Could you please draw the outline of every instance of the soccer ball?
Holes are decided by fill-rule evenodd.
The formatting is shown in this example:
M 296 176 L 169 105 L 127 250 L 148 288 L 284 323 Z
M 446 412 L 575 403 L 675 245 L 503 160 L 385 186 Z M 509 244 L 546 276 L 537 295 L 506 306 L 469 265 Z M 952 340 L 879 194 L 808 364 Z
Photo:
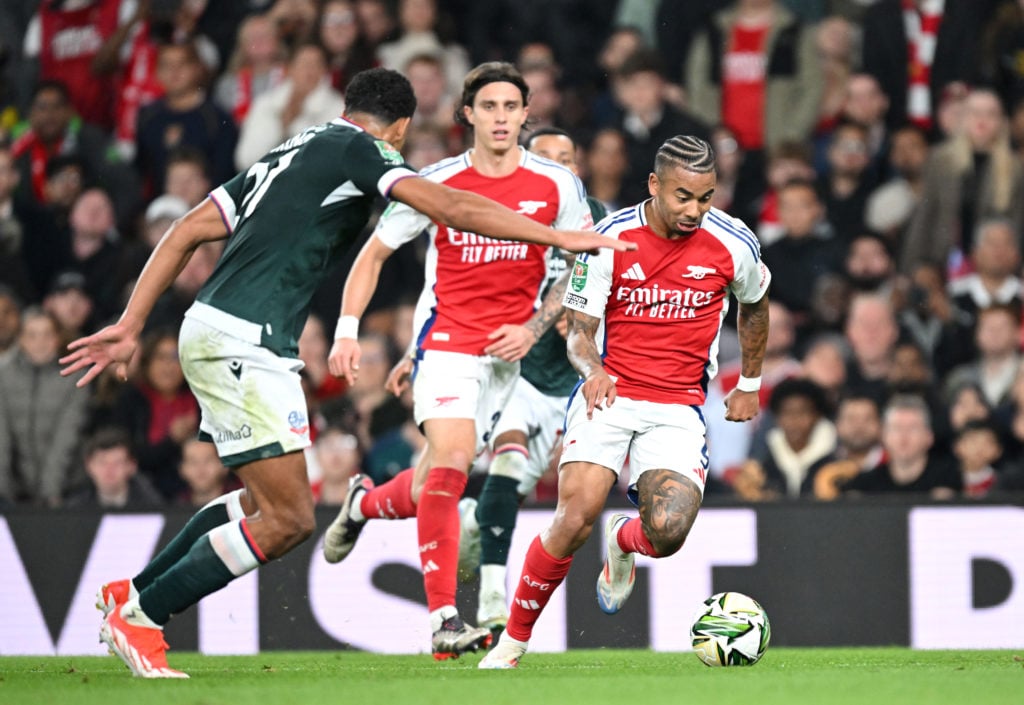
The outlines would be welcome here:
M 705 600 L 691 630 L 691 642 L 697 656 L 708 666 L 749 666 L 757 662 L 766 651 L 770 638 L 770 626 L 767 614 L 759 603 L 746 595 L 736 592 L 722 592 L 714 595 Z

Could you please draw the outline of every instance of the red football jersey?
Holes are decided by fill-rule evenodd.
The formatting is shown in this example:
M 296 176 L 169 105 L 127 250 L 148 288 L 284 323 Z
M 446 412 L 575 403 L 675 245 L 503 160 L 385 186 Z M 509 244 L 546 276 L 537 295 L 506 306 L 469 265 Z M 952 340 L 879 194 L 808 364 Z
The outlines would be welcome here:
M 415 314 L 415 332 L 418 348 L 481 355 L 489 342 L 488 335 L 504 323 L 522 324 L 532 316 L 546 272 L 545 258 L 548 246 L 529 243 L 494 239 L 481 234 L 464 232 L 433 221 L 404 204 L 393 202 L 383 214 L 374 235 L 393 250 L 426 231 L 430 238 L 425 267 L 426 281 Z M 522 149 L 519 167 L 510 175 L 498 178 L 485 177 L 472 166 L 468 152 L 423 169 L 419 175 L 450 187 L 470 191 L 499 203 L 538 222 L 559 229 L 587 230 L 592 224 L 584 188 L 576 175 L 559 165 Z
M 685 238 L 671 240 L 657 236 L 646 223 L 643 203 L 611 214 L 597 225 L 597 232 L 639 244 L 637 251 L 578 256 L 564 300 L 565 306 L 604 320 L 596 336 L 603 353 L 605 371 L 616 380 L 617 394 L 630 399 L 675 404 L 700 405 L 704 403 L 708 380 L 716 374 L 718 343 L 722 322 L 728 310 L 730 292 L 743 303 L 753 303 L 764 297 L 770 283 L 770 272 L 761 260 L 758 240 L 742 222 L 713 207 L 704 217 L 699 229 Z

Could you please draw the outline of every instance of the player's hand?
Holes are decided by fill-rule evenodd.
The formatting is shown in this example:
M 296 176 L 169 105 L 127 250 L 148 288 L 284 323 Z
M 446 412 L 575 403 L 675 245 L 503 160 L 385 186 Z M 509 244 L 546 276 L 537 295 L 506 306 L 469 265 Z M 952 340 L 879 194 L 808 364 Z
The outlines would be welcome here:
M 602 410 L 613 405 L 617 394 L 615 383 L 603 368 L 597 368 L 590 373 L 585 380 L 581 390 L 587 403 L 587 419 L 592 420 L 594 409 Z
M 562 231 L 560 240 L 557 246 L 566 251 L 577 253 L 588 253 L 596 256 L 603 249 L 609 249 L 615 251 L 631 251 L 637 249 L 637 243 L 624 241 L 604 236 L 592 231 Z
M 388 376 L 385 385 L 385 389 L 393 394 L 399 398 L 409 386 L 411 382 L 411 378 L 414 367 L 414 361 L 408 356 L 403 356 L 403 358 L 393 367 Z
M 59 373 L 64 377 L 75 373 L 82 369 L 89 368 L 75 386 L 80 388 L 88 384 L 106 368 L 113 364 L 117 377 L 123 381 L 127 380 L 128 365 L 138 345 L 137 335 L 125 323 L 119 323 L 104 328 L 95 334 L 77 339 L 68 345 L 69 354 L 58 360 L 63 367 Z
M 725 419 L 729 421 L 740 422 L 744 422 L 752 419 L 758 415 L 760 407 L 758 392 L 744 392 L 734 388 L 724 399 L 726 409 Z
M 361 358 L 361 350 L 357 340 L 350 338 L 339 338 L 334 341 L 328 357 L 328 370 L 333 376 L 345 379 L 348 385 L 353 385 L 358 377 L 359 362 Z
M 514 362 L 523 358 L 537 341 L 537 336 L 532 330 L 522 325 L 504 324 L 489 334 L 488 339 L 492 342 L 483 350 L 486 354 L 495 356 L 509 362 Z

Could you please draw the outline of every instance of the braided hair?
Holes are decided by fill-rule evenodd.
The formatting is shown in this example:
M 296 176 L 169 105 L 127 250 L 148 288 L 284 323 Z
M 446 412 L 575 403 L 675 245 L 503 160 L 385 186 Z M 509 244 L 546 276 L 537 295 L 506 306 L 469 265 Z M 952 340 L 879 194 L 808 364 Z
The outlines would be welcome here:
M 713 173 L 716 167 L 715 155 L 712 147 L 707 141 L 690 135 L 678 135 L 667 140 L 657 151 L 655 161 L 655 173 L 659 175 L 663 174 L 666 168 L 676 166 L 695 173 Z

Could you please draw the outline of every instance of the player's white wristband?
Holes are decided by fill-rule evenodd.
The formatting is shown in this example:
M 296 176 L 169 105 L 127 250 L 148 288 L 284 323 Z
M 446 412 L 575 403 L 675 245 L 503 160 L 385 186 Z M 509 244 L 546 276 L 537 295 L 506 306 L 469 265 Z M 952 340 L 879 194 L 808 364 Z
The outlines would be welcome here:
M 735 388 L 742 392 L 756 392 L 760 390 L 762 378 L 760 376 L 753 378 L 749 378 L 741 375 Z
M 343 338 L 350 339 L 358 339 L 359 318 L 351 315 L 343 315 L 338 320 L 334 336 L 335 340 Z

